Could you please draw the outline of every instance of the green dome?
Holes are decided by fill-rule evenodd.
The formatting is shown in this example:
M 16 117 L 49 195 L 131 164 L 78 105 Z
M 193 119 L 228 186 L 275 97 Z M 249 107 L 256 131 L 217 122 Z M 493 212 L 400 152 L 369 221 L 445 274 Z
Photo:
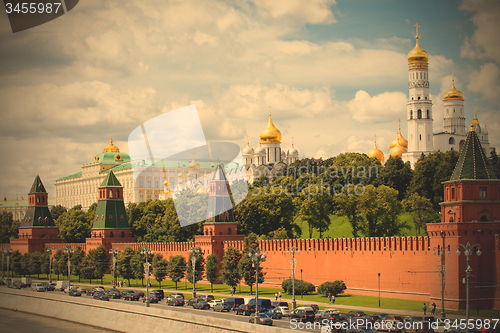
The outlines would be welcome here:
M 105 153 L 101 153 L 94 156 L 94 162 L 98 162 L 102 164 L 121 164 L 125 162 L 130 162 L 130 157 L 127 153 L 115 152 L 103 152 Z

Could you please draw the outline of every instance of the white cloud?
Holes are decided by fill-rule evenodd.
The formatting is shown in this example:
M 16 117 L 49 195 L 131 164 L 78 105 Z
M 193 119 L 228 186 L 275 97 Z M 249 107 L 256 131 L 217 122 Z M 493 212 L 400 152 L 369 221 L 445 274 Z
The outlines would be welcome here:
M 330 7 L 336 4 L 336 0 L 275 0 L 271 1 L 263 0 L 252 0 L 257 6 L 261 15 L 273 19 L 297 22 L 301 24 L 309 23 L 310 24 L 327 24 L 336 22 L 335 18 Z
M 357 121 L 363 123 L 381 123 L 400 118 L 405 115 L 407 96 L 401 92 L 385 92 L 372 97 L 366 92 L 362 90 L 359 90 L 353 99 L 346 104 L 348 111 L 352 114 L 352 118 Z
M 469 83 L 467 87 L 469 91 L 480 93 L 493 102 L 497 103 L 500 102 L 500 69 L 497 64 L 492 63 L 488 63 L 480 67 L 480 71 L 474 71 L 470 74 Z

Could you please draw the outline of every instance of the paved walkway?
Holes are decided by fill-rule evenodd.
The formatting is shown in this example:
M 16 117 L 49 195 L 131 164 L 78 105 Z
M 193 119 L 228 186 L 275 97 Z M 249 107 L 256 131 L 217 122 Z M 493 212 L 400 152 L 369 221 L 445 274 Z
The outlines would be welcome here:
M 357 311 L 380 313 L 386 313 L 404 316 L 423 316 L 423 311 L 418 311 L 391 309 L 347 305 L 331 304 L 324 302 L 309 301 L 301 299 L 295 301 L 302 305 L 306 305 L 315 304 L 321 307 L 325 307 L 339 309 L 347 309 Z M 191 294 L 192 290 L 161 289 L 166 293 L 179 292 Z M 466 315 L 446 314 L 446 318 L 450 319 L 459 319 L 466 318 Z M 139 290 L 146 291 L 146 287 L 117 287 L 123 289 Z M 101 283 L 90 284 L 84 283 L 72 282 L 76 284 L 88 287 L 93 287 Z M 231 297 L 230 294 L 224 293 L 210 293 L 211 295 L 223 297 Z M 471 313 L 470 318 L 479 319 L 486 319 L 483 317 L 476 317 Z M 238 297 L 249 298 L 250 296 L 245 296 L 237 294 L 233 297 Z M 291 304 L 291 299 L 283 298 L 282 300 Z M 440 318 L 442 314 L 438 313 L 433 317 Z M 208 294 L 206 292 L 197 292 L 198 295 Z M 428 311 L 426 315 L 431 317 L 430 311 Z M 35 280 L 38 281 L 46 282 L 46 280 Z M 155 289 L 155 287 L 151 287 L 150 289 Z

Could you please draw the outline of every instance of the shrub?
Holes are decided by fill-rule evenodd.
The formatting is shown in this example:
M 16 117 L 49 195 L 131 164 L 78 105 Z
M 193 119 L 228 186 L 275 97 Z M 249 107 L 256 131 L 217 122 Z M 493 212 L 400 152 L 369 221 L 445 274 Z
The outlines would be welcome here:
M 312 283 L 301 280 L 299 280 L 295 279 L 295 294 L 308 294 L 315 291 L 316 289 L 314 285 Z M 285 292 L 289 294 L 293 294 L 293 286 L 292 279 L 287 279 L 282 282 L 282 287 Z
M 338 294 L 343 293 L 346 288 L 347 288 L 345 284 L 342 280 L 337 280 L 333 282 L 325 282 L 318 287 L 318 293 L 328 296 L 330 293 L 332 296 L 336 296 Z

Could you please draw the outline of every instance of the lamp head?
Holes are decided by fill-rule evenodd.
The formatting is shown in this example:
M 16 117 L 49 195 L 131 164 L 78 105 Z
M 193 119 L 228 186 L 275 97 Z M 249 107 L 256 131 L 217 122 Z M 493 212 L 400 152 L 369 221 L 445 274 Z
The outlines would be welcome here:
M 481 252 L 482 254 L 481 250 L 477 250 L 476 253 L 477 256 L 481 256 Z
M 458 256 L 461 254 L 460 250 L 457 250 L 456 253 L 457 257 Z

